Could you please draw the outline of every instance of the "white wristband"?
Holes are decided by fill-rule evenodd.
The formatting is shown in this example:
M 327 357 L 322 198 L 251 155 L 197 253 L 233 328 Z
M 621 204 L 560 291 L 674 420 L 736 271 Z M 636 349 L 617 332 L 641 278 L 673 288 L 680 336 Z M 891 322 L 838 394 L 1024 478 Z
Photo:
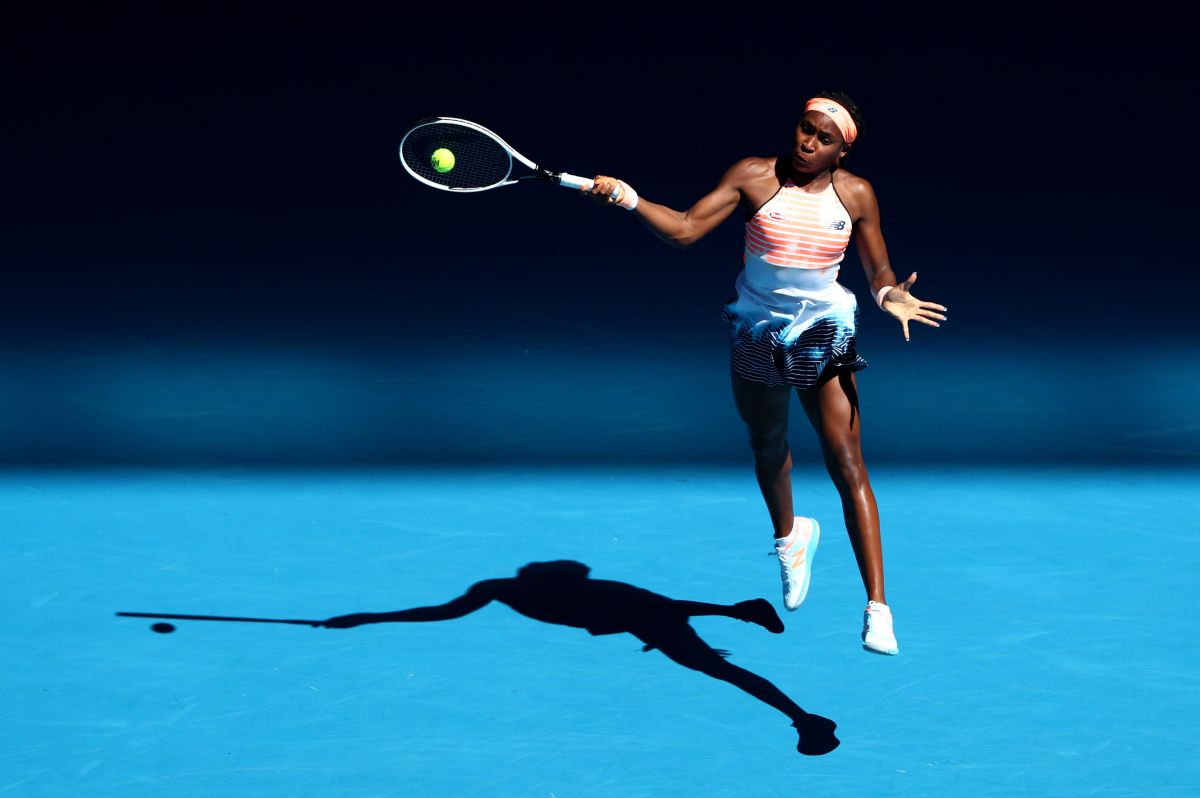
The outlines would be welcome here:
M 876 301 L 878 306 L 882 309 L 883 300 L 886 294 L 892 290 L 896 286 L 885 286 L 876 293 Z
M 621 188 L 619 199 L 616 200 L 616 204 L 625 209 L 631 211 L 636 208 L 639 198 L 637 193 L 629 184 L 622 180 L 618 180 Z

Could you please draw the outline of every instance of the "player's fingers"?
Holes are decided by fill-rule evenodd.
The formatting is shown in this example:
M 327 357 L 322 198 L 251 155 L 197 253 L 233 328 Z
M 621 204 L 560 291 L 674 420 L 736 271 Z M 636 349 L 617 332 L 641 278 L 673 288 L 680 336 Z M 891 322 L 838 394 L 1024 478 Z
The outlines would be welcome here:
M 947 316 L 937 313 L 928 310 L 922 309 L 918 315 L 924 318 L 935 319 L 941 321 L 945 321 Z
M 910 333 L 907 319 L 902 319 L 901 321 L 904 337 L 906 341 L 910 341 Z
M 940 324 L 930 319 L 923 317 L 919 316 L 915 316 L 913 319 L 929 326 L 940 327 Z
M 917 278 L 917 273 L 913 271 L 900 287 L 907 292 L 911 289 L 911 287 L 915 282 Z
M 593 188 L 594 194 L 598 201 L 605 203 L 610 203 L 613 201 L 612 196 L 617 189 L 619 184 L 613 179 L 609 178 L 605 178 L 596 182 Z
M 924 310 L 934 310 L 943 312 L 947 312 L 948 308 L 939 304 L 931 302 L 921 302 L 921 308 Z

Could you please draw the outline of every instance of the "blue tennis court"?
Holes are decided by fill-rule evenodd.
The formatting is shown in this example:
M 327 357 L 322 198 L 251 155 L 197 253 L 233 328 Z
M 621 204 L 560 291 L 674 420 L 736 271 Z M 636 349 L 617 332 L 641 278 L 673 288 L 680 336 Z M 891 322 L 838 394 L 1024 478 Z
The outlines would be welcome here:
M 591 576 L 676 599 L 728 605 L 759 596 L 781 605 L 752 475 L 743 468 L 499 467 L 306 471 L 211 469 L 6 472 L 0 484 L 6 514 L 3 655 L 8 700 L 1 793 L 16 795 L 356 795 L 437 796 L 774 795 L 802 789 L 824 795 L 1195 795 L 1200 779 L 1193 753 L 1199 692 L 1187 601 L 1196 578 L 1196 472 L 1184 469 L 991 468 L 875 469 L 901 656 L 873 657 L 858 646 L 863 598 L 834 493 L 824 477 L 797 469 L 796 493 L 815 516 L 829 518 L 810 595 L 781 636 L 729 617 L 693 617 L 691 625 L 706 645 L 731 652 L 730 662 L 767 680 L 809 712 L 835 720 L 842 745 L 826 756 L 800 756 L 787 717 L 734 686 L 681 666 L 627 633 L 604 635 L 525 617 L 496 602 L 455 620 L 324 629 L 279 624 L 179 621 L 173 634 L 155 634 L 142 619 L 116 618 L 116 611 L 301 619 L 443 604 L 484 579 L 511 578 L 527 564 L 569 559 L 590 567 Z

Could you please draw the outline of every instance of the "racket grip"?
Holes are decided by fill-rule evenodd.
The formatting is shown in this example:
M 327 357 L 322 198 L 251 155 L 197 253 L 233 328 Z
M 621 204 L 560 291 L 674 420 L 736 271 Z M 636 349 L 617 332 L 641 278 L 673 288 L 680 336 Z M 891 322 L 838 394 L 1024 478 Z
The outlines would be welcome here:
M 594 183 L 593 179 L 574 175 L 565 172 L 559 174 L 557 178 L 559 185 L 573 189 L 585 189 L 590 190 Z M 619 186 L 612 196 L 614 200 L 619 198 L 621 191 Z

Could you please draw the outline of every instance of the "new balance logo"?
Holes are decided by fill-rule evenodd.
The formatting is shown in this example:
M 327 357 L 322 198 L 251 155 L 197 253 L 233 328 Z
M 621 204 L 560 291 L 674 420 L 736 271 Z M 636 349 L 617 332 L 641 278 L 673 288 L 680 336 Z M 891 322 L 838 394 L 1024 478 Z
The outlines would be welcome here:
M 839 220 L 829 224 L 828 229 L 835 230 L 844 230 L 846 223 L 844 220 Z

